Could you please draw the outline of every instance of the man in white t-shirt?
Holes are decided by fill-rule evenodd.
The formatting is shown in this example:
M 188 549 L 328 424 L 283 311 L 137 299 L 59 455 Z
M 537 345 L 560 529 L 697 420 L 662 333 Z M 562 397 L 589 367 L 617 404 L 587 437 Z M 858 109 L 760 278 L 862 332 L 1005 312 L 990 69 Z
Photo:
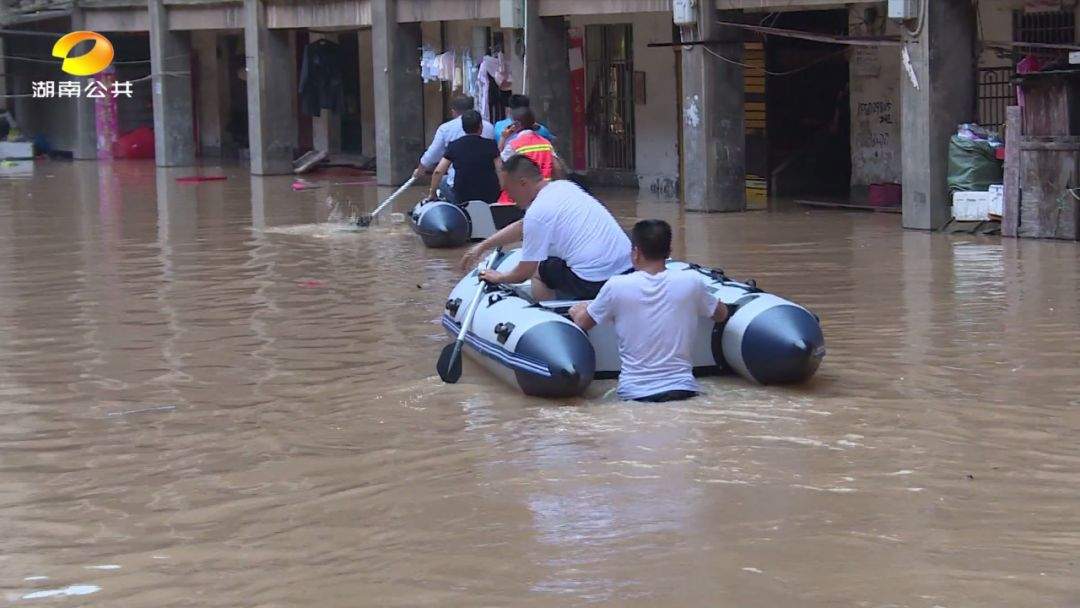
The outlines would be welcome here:
M 522 258 L 515 268 L 506 273 L 490 270 L 483 271 L 482 278 L 491 283 L 518 283 L 531 279 L 533 297 L 538 300 L 549 300 L 558 297 L 570 299 L 592 299 L 609 278 L 631 270 L 630 242 L 626 234 L 604 206 L 570 181 L 550 181 L 542 177 L 539 167 L 531 159 L 517 154 L 503 163 L 502 178 L 504 188 L 518 206 L 526 210 L 523 219 L 508 226 L 469 250 L 462 260 L 463 267 L 470 268 L 488 250 L 522 241 Z
M 666 259 L 670 256 L 672 235 L 670 226 L 662 220 L 643 220 L 636 224 L 631 233 L 634 273 L 611 278 L 592 302 L 581 302 L 570 309 L 570 316 L 585 332 L 602 323 L 613 323 L 617 334 L 621 361 L 618 394 L 623 399 L 653 402 L 673 401 L 691 398 L 701 392 L 692 372 L 691 350 L 700 318 L 709 318 L 718 323 L 727 320 L 728 310 L 692 271 L 666 269 Z

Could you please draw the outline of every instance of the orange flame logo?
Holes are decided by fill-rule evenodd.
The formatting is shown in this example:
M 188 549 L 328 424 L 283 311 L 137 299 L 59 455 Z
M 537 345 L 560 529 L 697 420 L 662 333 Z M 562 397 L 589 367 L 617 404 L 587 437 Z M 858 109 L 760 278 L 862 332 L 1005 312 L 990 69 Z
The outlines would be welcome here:
M 77 76 L 89 76 L 100 72 L 110 65 L 114 57 L 114 49 L 110 41 L 102 35 L 91 31 L 76 31 L 67 34 L 59 39 L 55 44 L 52 50 L 52 56 L 64 59 L 61 68 L 65 73 Z M 68 54 L 78 43 L 91 39 L 94 43 L 90 51 L 83 55 L 75 57 L 68 57 Z

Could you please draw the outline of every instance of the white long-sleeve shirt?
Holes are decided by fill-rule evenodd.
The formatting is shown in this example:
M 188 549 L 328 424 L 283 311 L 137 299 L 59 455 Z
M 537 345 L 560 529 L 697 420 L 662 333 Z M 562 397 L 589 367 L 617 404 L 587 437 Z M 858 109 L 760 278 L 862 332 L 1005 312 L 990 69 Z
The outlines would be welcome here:
M 461 118 L 459 117 L 441 124 L 438 128 L 431 143 L 420 159 L 420 164 L 432 171 L 445 155 L 447 147 L 453 141 L 465 136 Z M 491 123 L 484 119 L 481 133 L 482 137 L 494 140 L 494 129 Z M 447 176 L 449 186 L 454 184 L 454 171 L 452 165 Z

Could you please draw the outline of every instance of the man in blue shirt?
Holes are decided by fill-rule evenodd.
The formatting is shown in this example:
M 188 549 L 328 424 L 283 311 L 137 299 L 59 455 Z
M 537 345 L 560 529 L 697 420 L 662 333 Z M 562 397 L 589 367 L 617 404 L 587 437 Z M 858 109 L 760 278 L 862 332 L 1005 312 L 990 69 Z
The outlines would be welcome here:
M 422 156 L 414 173 L 414 177 L 420 178 L 432 172 L 446 153 L 448 145 L 452 142 L 467 135 L 462 125 L 461 116 L 467 111 L 473 109 L 474 103 L 472 97 L 463 97 L 454 98 L 450 103 L 452 119 L 440 125 L 437 130 L 430 145 Z M 446 176 L 442 178 L 440 189 L 446 197 L 452 197 L 455 173 L 452 165 Z M 494 129 L 490 122 L 483 121 L 480 135 L 485 138 L 494 140 Z
M 506 118 L 495 123 L 494 130 L 497 145 L 501 149 L 505 131 L 514 123 L 513 115 L 513 111 L 519 108 L 530 108 L 530 99 L 524 95 L 515 94 L 510 97 L 508 109 Z M 549 141 L 554 142 L 555 137 L 543 124 L 539 124 L 539 128 L 535 131 Z

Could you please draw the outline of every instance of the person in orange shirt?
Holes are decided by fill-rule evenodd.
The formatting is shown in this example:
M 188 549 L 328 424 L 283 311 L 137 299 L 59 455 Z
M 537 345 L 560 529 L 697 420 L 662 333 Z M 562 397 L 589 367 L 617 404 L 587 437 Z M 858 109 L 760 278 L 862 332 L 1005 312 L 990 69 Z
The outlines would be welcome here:
M 514 109 L 511 115 L 513 121 L 502 133 L 501 159 L 505 162 L 515 155 L 521 155 L 528 158 L 539 167 L 543 178 L 557 180 L 566 178 L 567 173 L 551 142 L 538 133 L 539 126 L 531 109 L 527 106 Z M 504 188 L 497 204 L 510 204 L 514 202 Z

